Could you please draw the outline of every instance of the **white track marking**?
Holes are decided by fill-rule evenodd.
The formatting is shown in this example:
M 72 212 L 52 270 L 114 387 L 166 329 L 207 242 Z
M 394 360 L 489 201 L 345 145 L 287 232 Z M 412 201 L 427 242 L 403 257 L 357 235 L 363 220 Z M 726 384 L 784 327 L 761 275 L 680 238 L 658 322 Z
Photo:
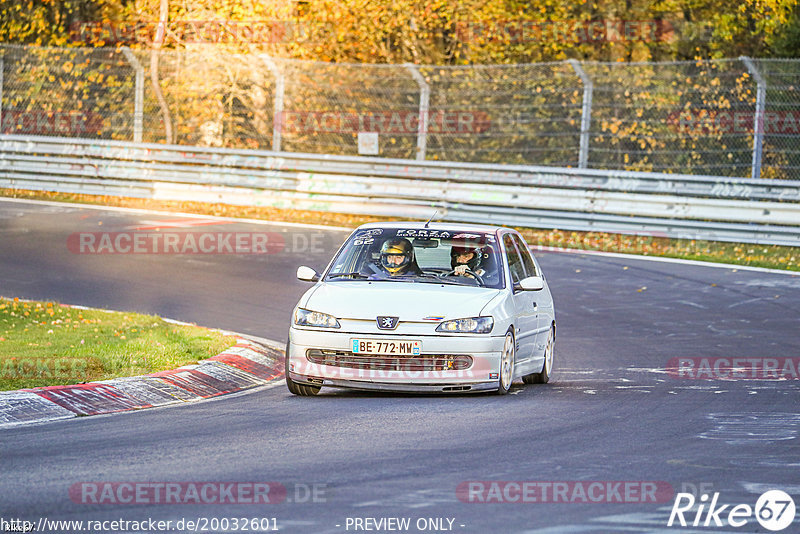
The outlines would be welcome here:
M 59 207 L 66 207 L 78 209 L 91 209 L 105 211 L 114 211 L 130 213 L 174 217 L 181 217 L 197 219 L 212 219 L 250 224 L 294 227 L 347 232 L 351 232 L 354 228 L 310 224 L 306 223 L 297 223 L 244 218 L 214 216 L 188 213 L 153 210 L 138 208 L 131 208 L 74 203 L 0 197 L 0 201 L 45 205 Z
M 229 217 L 223 217 L 177 212 L 173 212 L 135 208 L 130 208 L 73 203 L 10 198 L 2 197 L 0 201 L 24 203 L 61 207 L 68 207 L 80 209 L 90 209 L 145 214 L 206 219 L 212 218 L 221 220 L 253 224 L 307 228 L 336 231 L 351 232 L 354 228 L 310 224 Z M 730 269 L 788 275 L 800 277 L 800 272 L 737 265 L 684 259 L 646 256 L 640 255 L 562 248 L 554 248 L 550 250 L 542 250 L 542 252 L 568 253 L 590 255 L 597 255 L 612 258 L 656 262 L 674 263 L 704 267 Z M 532 246 L 534 253 L 538 251 L 536 246 Z

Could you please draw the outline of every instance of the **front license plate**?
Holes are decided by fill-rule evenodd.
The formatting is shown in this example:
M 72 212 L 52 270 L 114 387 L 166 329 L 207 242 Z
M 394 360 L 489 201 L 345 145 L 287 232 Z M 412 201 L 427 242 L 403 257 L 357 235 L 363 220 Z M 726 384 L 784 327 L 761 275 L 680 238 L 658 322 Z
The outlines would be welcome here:
M 390 355 L 401 356 L 416 356 L 420 355 L 421 347 L 421 341 L 417 340 L 389 339 L 352 339 L 352 353 L 357 354 Z

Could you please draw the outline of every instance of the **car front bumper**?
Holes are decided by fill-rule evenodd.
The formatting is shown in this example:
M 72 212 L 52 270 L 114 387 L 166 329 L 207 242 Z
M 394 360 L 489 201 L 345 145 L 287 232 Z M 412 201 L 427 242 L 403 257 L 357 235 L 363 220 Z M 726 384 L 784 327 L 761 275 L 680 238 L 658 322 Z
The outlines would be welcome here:
M 310 330 L 291 327 L 287 350 L 286 373 L 296 383 L 313 385 L 371 390 L 426 393 L 425 392 L 459 393 L 492 390 L 497 388 L 501 356 L 504 340 L 503 336 L 471 335 L 405 335 L 352 333 Z M 308 357 L 309 351 L 320 350 L 351 354 L 352 339 L 364 337 L 417 340 L 422 341 L 421 358 L 445 355 L 458 357 L 466 355 L 472 358 L 471 366 L 463 369 L 435 370 L 424 370 L 405 368 L 401 364 L 398 369 L 375 368 L 356 368 L 322 364 L 311 361 Z M 395 359 L 402 362 L 404 358 L 400 357 Z M 375 356 L 380 359 L 387 357 Z

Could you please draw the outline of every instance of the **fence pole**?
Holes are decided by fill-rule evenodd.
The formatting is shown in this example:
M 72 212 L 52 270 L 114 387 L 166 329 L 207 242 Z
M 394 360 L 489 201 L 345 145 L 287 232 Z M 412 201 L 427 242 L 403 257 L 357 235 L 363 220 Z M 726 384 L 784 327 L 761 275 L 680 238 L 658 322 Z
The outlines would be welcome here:
M 3 132 L 2 127 L 3 123 L 2 119 L 3 115 L 2 111 L 3 107 L 2 105 L 3 101 L 3 95 L 4 73 L 4 51 L 0 51 L 0 134 L 4 133 Z
M 763 147 L 764 121 L 766 98 L 766 81 L 763 77 L 750 58 L 742 55 L 739 59 L 744 63 L 748 71 L 753 77 L 757 84 L 757 93 L 755 111 L 753 126 L 754 130 L 753 145 L 753 152 L 751 174 L 751 178 L 761 178 L 761 170 Z
M 124 46 L 121 50 L 131 66 L 135 71 L 135 86 L 134 117 L 133 141 L 138 143 L 142 142 L 143 128 L 143 102 L 144 80 L 144 69 L 138 60 L 129 48 Z
M 581 131 L 578 164 L 579 169 L 588 167 L 588 156 L 590 136 L 591 113 L 593 96 L 593 83 L 581 66 L 575 59 L 567 60 L 583 82 L 583 94 L 581 124 Z
M 285 84 L 284 75 L 270 56 L 263 54 L 260 56 L 275 79 L 275 87 L 273 111 L 273 127 L 272 150 L 277 152 L 281 150 L 284 100 Z
M 405 66 L 418 85 L 420 90 L 419 114 L 416 159 L 419 160 L 425 160 L 426 156 L 430 92 L 429 85 L 419 71 L 417 66 L 406 62 Z

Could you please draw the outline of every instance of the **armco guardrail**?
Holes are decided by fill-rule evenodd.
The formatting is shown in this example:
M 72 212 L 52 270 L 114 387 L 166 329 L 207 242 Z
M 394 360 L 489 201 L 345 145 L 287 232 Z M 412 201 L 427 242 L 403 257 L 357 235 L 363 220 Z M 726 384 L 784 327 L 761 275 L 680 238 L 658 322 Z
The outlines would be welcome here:
M 429 217 L 436 208 L 445 220 L 484 222 L 570 230 L 601 231 L 700 239 L 800 246 L 800 181 L 754 179 L 561 168 L 404 160 L 147 144 L 67 138 L 0 135 L 0 187 L 174 200 L 191 200 L 407 217 Z

